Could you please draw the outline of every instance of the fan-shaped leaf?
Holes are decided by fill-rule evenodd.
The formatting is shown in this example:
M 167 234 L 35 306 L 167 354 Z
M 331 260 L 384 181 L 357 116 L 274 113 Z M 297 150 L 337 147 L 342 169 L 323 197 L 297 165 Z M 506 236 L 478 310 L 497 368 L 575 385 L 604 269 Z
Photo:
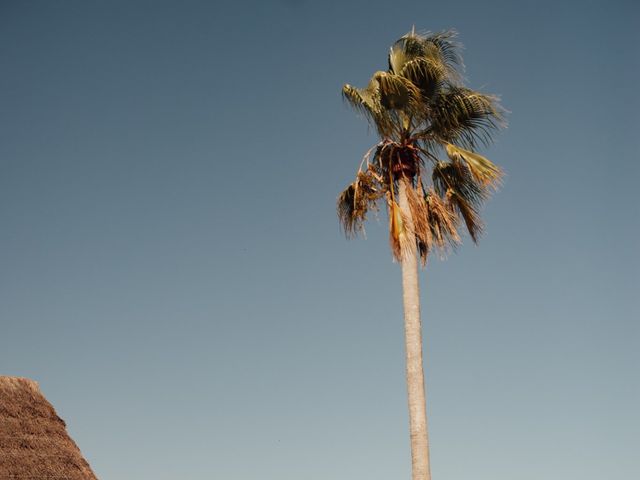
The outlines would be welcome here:
M 380 98 L 377 92 L 372 88 L 360 89 L 347 84 L 343 86 L 342 93 L 344 99 L 348 103 L 357 111 L 363 114 L 377 130 L 381 136 L 386 137 L 392 135 L 393 129 L 392 119 L 384 109 L 380 103 Z
M 454 189 L 449 189 L 446 193 L 447 200 L 452 209 L 461 216 L 474 243 L 477 243 L 480 235 L 483 229 L 483 225 L 478 210 L 478 206 L 470 202 Z
M 443 66 L 451 83 L 457 83 L 460 79 L 460 75 L 458 71 L 464 69 L 464 65 L 460 53 L 461 45 L 453 39 L 457 34 L 455 31 L 451 30 L 433 34 L 429 33 L 424 35 L 418 34 L 413 31 L 408 33 L 395 42 L 391 48 L 388 58 L 390 72 L 399 73 L 407 63 L 417 58 L 427 58 Z
M 378 84 L 378 90 L 380 98 L 380 102 L 383 108 L 393 110 L 401 110 L 410 115 L 419 111 L 421 104 L 421 97 L 419 89 L 409 80 L 401 76 L 384 72 L 377 72 L 374 77 Z
M 432 122 L 426 133 L 447 142 L 456 142 L 472 147 L 479 141 L 484 144 L 490 143 L 493 131 L 505 125 L 497 97 L 483 94 L 463 87 L 451 87 L 440 94 L 431 105 L 433 111 Z
M 415 86 L 419 88 L 425 100 L 431 99 L 441 87 L 446 77 L 446 72 L 444 67 L 440 62 L 424 57 L 420 57 L 405 63 L 399 74 L 412 82 Z
M 500 186 L 503 173 L 501 169 L 486 158 L 476 153 L 452 144 L 446 144 L 446 151 L 449 157 L 454 161 L 463 161 L 468 167 L 473 176 L 483 186 L 495 189 Z

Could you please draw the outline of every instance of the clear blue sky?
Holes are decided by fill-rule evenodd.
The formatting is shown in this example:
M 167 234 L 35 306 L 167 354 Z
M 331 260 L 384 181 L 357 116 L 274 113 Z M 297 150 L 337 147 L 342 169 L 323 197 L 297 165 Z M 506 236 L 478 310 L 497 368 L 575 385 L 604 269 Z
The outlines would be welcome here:
M 468 243 L 444 263 L 433 259 L 421 276 L 433 473 L 436 480 L 628 480 L 639 468 L 639 257 L 640 99 L 640 9 L 634 1 L 488 2 L 315 2 L 5 1 L 0 2 L 0 373 L 37 379 L 100 478 L 121 480 L 230 479 L 381 480 L 410 478 L 399 269 L 389 256 L 385 217 L 368 227 L 368 239 L 348 242 L 340 235 L 334 209 L 336 195 L 351 179 L 363 152 L 376 140 L 366 123 L 343 105 L 339 94 L 342 83 L 364 84 L 372 72 L 385 67 L 388 46 L 413 25 L 422 30 L 458 29 L 463 44 L 470 86 L 501 95 L 511 124 L 486 154 L 507 171 L 506 184 L 484 211 L 488 229 L 478 248 Z

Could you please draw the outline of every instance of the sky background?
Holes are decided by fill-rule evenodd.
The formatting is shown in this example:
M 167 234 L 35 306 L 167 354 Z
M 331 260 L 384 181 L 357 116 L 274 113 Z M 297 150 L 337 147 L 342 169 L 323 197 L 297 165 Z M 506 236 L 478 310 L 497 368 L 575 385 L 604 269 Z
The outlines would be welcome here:
M 365 85 L 373 71 L 385 68 L 388 46 L 412 27 L 434 31 L 455 27 L 461 34 L 470 87 L 501 95 L 511 125 L 485 153 L 508 172 L 505 185 L 483 211 L 488 228 L 478 248 L 468 242 L 444 263 L 433 257 L 421 275 L 426 369 L 433 477 L 438 480 L 627 480 L 638 470 L 640 310 L 639 210 L 640 134 L 640 7 L 633 1 L 526 2 L 496 1 L 231 2 L 91 1 L 40 2 L 0 0 L 0 374 L 33 377 L 68 425 L 69 431 L 100 478 L 122 480 L 229 479 L 382 480 L 410 478 L 400 275 L 388 249 L 385 216 L 369 224 L 367 240 L 345 241 L 335 218 L 335 197 L 351 180 L 363 154 L 377 138 L 340 99 L 341 84 Z

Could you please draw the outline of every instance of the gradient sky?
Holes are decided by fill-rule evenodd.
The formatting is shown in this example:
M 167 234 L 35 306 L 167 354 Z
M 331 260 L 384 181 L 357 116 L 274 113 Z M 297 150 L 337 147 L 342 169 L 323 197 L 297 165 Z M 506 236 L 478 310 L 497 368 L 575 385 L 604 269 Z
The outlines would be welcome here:
M 483 212 L 489 227 L 478 248 L 468 243 L 444 263 L 433 258 L 421 276 L 432 469 L 436 480 L 628 480 L 638 470 L 639 386 L 640 203 L 636 192 L 640 171 L 640 54 L 640 8 L 632 1 L 311 2 L 11 1 L 0 1 L 0 373 L 37 379 L 100 478 L 121 480 L 230 479 L 378 480 L 410 479 L 399 267 L 389 255 L 385 216 L 369 225 L 367 240 L 345 241 L 339 230 L 334 211 L 336 195 L 351 180 L 362 154 L 377 140 L 364 121 L 342 104 L 341 84 L 364 85 L 373 71 L 385 68 L 387 47 L 414 25 L 421 30 L 458 29 L 471 87 L 501 95 L 511 123 L 486 154 L 507 171 L 506 183 Z

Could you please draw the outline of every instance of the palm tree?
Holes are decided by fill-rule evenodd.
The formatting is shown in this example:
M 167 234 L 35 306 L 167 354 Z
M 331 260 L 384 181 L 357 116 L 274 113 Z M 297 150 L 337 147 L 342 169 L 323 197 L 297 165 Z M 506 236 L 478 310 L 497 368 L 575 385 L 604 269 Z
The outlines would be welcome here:
M 480 217 L 480 206 L 501 183 L 502 170 L 476 151 L 478 146 L 490 144 L 492 133 L 503 125 L 503 112 L 496 97 L 464 87 L 461 72 L 464 67 L 453 31 L 421 35 L 412 30 L 392 45 L 388 57 L 388 70 L 375 72 L 366 88 L 343 87 L 342 93 L 345 100 L 368 119 L 381 139 L 365 154 L 353 182 L 338 196 L 337 213 L 346 236 L 352 238 L 362 231 L 368 213 L 381 201 L 386 205 L 389 219 L 390 244 L 393 257 L 401 264 L 406 348 L 406 367 L 413 480 L 431 480 L 423 368 L 418 273 L 418 258 L 425 267 L 429 253 L 437 249 L 442 255 L 461 242 L 459 230 L 463 222 L 473 242 L 477 242 L 483 227 Z

